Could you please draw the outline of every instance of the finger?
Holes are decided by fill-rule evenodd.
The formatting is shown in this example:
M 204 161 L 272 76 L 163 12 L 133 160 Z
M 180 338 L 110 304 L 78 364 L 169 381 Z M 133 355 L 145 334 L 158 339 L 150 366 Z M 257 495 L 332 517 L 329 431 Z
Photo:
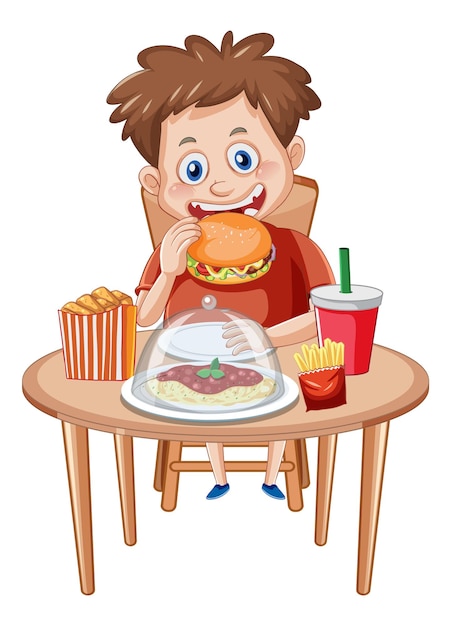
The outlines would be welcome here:
M 180 228 L 187 226 L 189 227 L 198 222 L 198 218 L 192 217 L 194 216 L 190 216 L 180 220 L 171 226 L 168 230 L 166 234 L 170 236 L 177 232 Z
M 236 328 L 241 329 L 242 333 L 243 332 L 250 328 L 249 324 L 246 320 L 240 319 L 235 319 L 223 324 L 222 328 L 225 329 L 229 329 Z
M 234 348 L 233 352 L 231 353 L 235 356 L 241 353 L 242 352 L 249 351 L 253 350 L 252 349 L 248 343 L 243 343 Z
M 232 320 L 230 321 L 225 323 L 222 327 L 224 329 L 232 328 L 236 328 L 237 326 L 236 322 Z
M 187 230 L 176 234 L 173 239 L 168 241 L 167 244 L 173 249 L 177 251 L 181 249 L 182 245 L 188 241 L 192 243 L 198 239 L 200 235 L 199 235 L 198 231 L 194 230 Z
M 189 224 L 179 228 L 179 229 L 170 235 L 169 241 L 174 242 L 178 238 L 186 236 L 191 236 L 195 234 L 199 237 L 201 233 L 200 229 L 197 225 Z
M 190 223 L 195 223 L 199 222 L 199 219 L 196 217 L 190 215 L 179 220 L 175 225 L 175 226 L 180 225 L 182 225 Z
M 246 337 L 242 334 L 239 335 L 229 339 L 226 343 L 226 348 L 231 348 L 240 344 L 244 343 L 248 343 Z
M 225 339 L 232 338 L 238 336 L 244 336 L 242 330 L 235 326 L 224 332 L 222 336 Z
M 173 235 L 172 240 L 173 244 L 178 244 L 186 238 L 195 236 L 197 239 L 200 235 L 200 229 L 195 226 L 187 226 L 182 229 Z
M 177 255 L 181 254 L 187 250 L 191 244 L 195 242 L 199 238 L 197 234 L 186 239 L 183 239 L 179 244 L 176 250 Z

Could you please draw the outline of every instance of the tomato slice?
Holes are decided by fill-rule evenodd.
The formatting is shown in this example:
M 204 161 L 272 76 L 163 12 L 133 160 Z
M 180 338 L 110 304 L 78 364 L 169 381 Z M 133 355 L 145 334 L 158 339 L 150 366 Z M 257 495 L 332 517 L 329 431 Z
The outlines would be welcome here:
M 196 267 L 197 270 L 201 275 L 205 275 L 206 276 L 210 274 L 204 264 L 198 263 L 198 264 Z

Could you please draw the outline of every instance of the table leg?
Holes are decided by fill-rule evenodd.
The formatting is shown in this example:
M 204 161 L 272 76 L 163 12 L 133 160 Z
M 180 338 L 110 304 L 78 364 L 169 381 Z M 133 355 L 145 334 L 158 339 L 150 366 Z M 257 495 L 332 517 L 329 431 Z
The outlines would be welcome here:
M 134 473 L 133 438 L 129 436 L 114 434 L 115 451 L 120 497 L 124 539 L 125 543 L 130 546 L 136 544 L 136 519 L 135 496 Z
M 318 438 L 318 458 L 317 481 L 316 513 L 315 528 L 315 543 L 321 546 L 326 544 L 328 531 L 333 481 L 336 450 L 337 438 L 337 434 L 327 435 Z
M 92 526 L 89 458 L 88 429 L 62 421 L 62 426 L 68 477 L 77 556 L 81 591 L 88 595 L 94 593 L 94 572 Z
M 379 514 L 388 437 L 389 421 L 380 424 L 364 428 L 363 435 L 362 462 L 361 494 L 360 507 L 359 538 L 357 580 L 357 593 L 364 595 L 370 592 Z
M 305 439 L 301 439 L 295 441 L 300 461 L 299 466 L 301 474 L 301 485 L 303 489 L 308 488 L 310 484 L 310 479 L 308 459 L 306 444 Z

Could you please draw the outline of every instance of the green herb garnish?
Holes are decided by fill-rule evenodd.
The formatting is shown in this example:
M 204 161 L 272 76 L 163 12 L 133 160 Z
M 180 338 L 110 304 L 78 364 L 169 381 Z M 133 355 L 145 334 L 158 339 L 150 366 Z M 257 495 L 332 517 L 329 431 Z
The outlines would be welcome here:
M 215 358 L 211 363 L 209 368 L 204 368 L 196 372 L 196 375 L 202 378 L 207 378 L 211 376 L 215 379 L 223 378 L 225 374 L 220 368 L 219 359 Z

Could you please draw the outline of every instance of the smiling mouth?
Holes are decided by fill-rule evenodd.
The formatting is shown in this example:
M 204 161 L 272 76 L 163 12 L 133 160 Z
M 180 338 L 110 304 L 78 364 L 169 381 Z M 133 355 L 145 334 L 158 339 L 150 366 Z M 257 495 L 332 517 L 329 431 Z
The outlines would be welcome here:
M 193 202 L 188 205 L 188 209 L 191 215 L 200 219 L 209 215 L 213 215 L 225 211 L 245 214 L 254 217 L 261 208 L 266 196 L 266 191 L 262 184 L 257 184 L 251 193 L 241 201 L 236 203 L 220 204 L 215 204 L 200 202 Z

